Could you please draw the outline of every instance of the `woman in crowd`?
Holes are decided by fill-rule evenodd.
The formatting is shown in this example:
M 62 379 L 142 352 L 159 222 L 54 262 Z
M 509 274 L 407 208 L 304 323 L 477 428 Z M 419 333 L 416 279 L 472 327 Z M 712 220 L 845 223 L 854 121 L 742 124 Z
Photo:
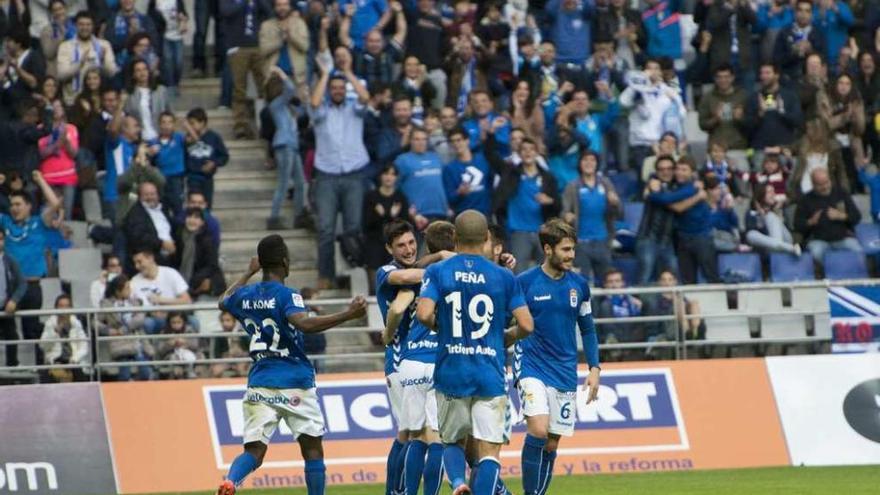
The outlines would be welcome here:
M 782 209 L 782 205 L 778 200 L 775 191 L 770 183 L 763 183 L 756 186 L 752 202 L 752 207 L 746 215 L 746 240 L 749 245 L 763 252 L 785 252 L 800 256 L 801 252 L 800 246 L 793 242 L 793 236 L 785 225 Z
M 383 234 L 383 226 L 392 220 L 400 218 L 409 219 L 409 204 L 405 195 L 397 189 L 398 172 L 394 164 L 388 164 L 382 169 L 378 188 L 368 192 L 364 197 L 362 212 L 362 229 L 364 240 L 364 259 L 368 272 L 369 283 L 374 284 L 376 270 L 390 261 L 390 257 L 385 248 L 385 242 Z M 371 292 L 375 290 L 375 287 L 371 287 Z
M 53 112 L 53 120 L 51 133 L 40 139 L 38 144 L 41 158 L 40 171 L 49 185 L 63 190 L 64 218 L 70 221 L 76 195 L 77 177 L 75 158 L 79 149 L 79 137 L 77 127 L 67 122 L 66 111 L 61 101 L 57 99 L 52 106 Z
M 788 190 L 788 197 L 793 202 L 797 201 L 801 196 L 810 192 L 813 188 L 811 177 L 812 171 L 818 168 L 827 168 L 835 186 L 849 190 L 843 158 L 840 147 L 836 140 L 832 139 L 827 122 L 820 119 L 813 119 L 806 122 L 805 131 L 797 146 L 797 163 L 793 171 Z
M 392 92 L 393 98 L 406 97 L 412 101 L 412 115 L 413 123 L 422 126 L 430 105 L 436 96 L 437 91 L 433 84 L 427 78 L 426 69 L 416 56 L 410 55 L 405 58 L 400 77 L 392 84 Z
M 866 125 L 864 104 L 860 94 L 854 86 L 852 77 L 845 73 L 838 76 L 830 90 L 831 117 L 829 121 L 829 127 L 840 147 L 845 168 L 848 190 L 855 191 L 860 188 L 858 180 L 857 167 L 865 162 L 863 139 Z
M 142 140 L 147 141 L 158 138 L 159 119 L 162 112 L 172 110 L 165 87 L 157 84 L 156 79 L 151 73 L 147 62 L 141 59 L 136 59 L 129 66 L 127 88 L 128 97 L 123 108 L 124 113 L 134 117 L 140 122 L 142 130 Z
M 535 92 L 532 91 L 529 81 L 525 79 L 520 79 L 516 84 L 515 88 L 512 93 L 510 114 L 512 127 L 522 129 L 526 136 L 537 142 L 539 153 L 545 153 L 544 135 L 545 127 L 544 114 L 540 104 L 535 97 Z
M 43 100 L 48 107 L 51 107 L 56 101 L 60 102 L 62 101 L 61 92 L 61 87 L 55 77 L 51 76 L 47 76 L 40 84 L 40 91 L 39 98 Z
M 98 315 L 98 333 L 103 336 L 123 336 L 143 334 L 144 322 L 147 314 L 123 310 L 141 305 L 140 299 L 132 296 L 131 283 L 127 276 L 121 273 L 108 281 L 103 299 L 99 306 L 103 308 L 116 308 L 120 312 L 108 313 L 102 313 Z M 105 346 L 101 346 L 100 353 L 108 353 L 113 362 L 133 361 L 147 361 L 153 358 L 154 352 L 154 347 L 149 341 L 133 340 L 112 340 Z M 152 376 L 152 367 L 143 364 L 136 367 L 136 377 L 140 380 L 150 380 Z M 132 377 L 132 366 L 120 366 L 117 377 L 118 381 L 129 381 Z

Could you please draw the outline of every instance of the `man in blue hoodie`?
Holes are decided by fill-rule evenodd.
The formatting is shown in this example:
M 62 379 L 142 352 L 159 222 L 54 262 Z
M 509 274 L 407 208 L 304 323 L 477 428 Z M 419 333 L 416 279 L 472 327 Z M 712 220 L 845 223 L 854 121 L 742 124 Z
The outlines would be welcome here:
M 647 197 L 648 201 L 665 206 L 676 213 L 675 226 L 677 245 L 677 255 L 682 281 L 686 284 L 697 284 L 697 270 L 701 271 L 708 283 L 719 283 L 716 255 L 711 235 L 709 221 L 710 209 L 706 201 L 707 196 L 705 191 L 694 182 L 694 163 L 688 159 L 680 159 L 676 165 L 675 174 L 676 188 L 661 192 L 659 181 L 653 180 L 648 183 L 652 192 Z

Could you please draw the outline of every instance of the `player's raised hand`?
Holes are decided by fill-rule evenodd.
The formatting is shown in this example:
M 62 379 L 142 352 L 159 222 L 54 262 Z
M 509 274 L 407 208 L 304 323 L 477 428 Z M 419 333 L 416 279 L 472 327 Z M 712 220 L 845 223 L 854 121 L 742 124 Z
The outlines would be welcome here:
M 592 367 L 584 385 L 584 390 L 588 392 L 587 404 L 591 403 L 597 399 L 598 392 L 600 381 L 600 371 L 598 367 Z
M 355 296 L 350 303 L 348 308 L 349 312 L 353 318 L 358 318 L 362 317 L 366 315 L 366 310 L 367 304 L 366 299 L 362 296 Z
M 515 256 L 511 253 L 502 253 L 499 257 L 499 261 L 502 265 L 510 270 L 514 270 L 517 264 L 517 260 Z
M 258 257 L 254 256 L 250 260 L 248 268 L 248 272 L 252 276 L 257 273 L 261 270 L 261 266 Z

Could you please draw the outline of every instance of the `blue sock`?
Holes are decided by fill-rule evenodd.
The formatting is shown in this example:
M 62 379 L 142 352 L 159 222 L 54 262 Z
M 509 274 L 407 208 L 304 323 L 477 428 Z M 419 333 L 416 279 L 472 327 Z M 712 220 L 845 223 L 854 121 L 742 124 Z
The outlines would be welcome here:
M 405 495 L 405 475 L 404 468 L 410 444 L 409 442 L 404 444 L 399 453 L 396 460 L 395 473 L 395 479 L 394 490 L 397 495 Z
M 480 461 L 477 467 L 477 473 L 472 487 L 473 495 L 495 495 L 497 482 L 499 478 L 500 466 L 498 460 L 490 457 L 486 457 Z
M 324 495 L 325 491 L 326 475 L 326 470 L 323 458 L 317 460 L 309 460 L 305 461 L 305 475 L 308 495 Z
M 443 454 L 444 448 L 442 443 L 432 443 L 428 448 L 427 458 L 424 469 L 424 495 L 438 495 L 442 481 L 444 468 L 443 467 Z
M 254 456 L 248 452 L 244 452 L 237 457 L 233 462 L 227 475 L 227 479 L 232 481 L 237 488 L 239 486 L 247 476 L 257 468 L 258 462 Z
M 452 488 L 455 489 L 459 486 L 465 483 L 465 478 L 466 462 L 464 449 L 458 445 L 454 444 L 446 444 L 444 448 L 443 457 L 443 463 L 447 472 L 447 476 L 450 481 Z
M 404 483 L 407 495 L 418 495 L 419 486 L 424 471 L 425 461 L 425 457 L 429 446 L 421 440 L 411 440 L 408 445 L 404 469 Z
M 397 466 L 397 459 L 404 445 L 397 439 L 395 439 L 389 452 L 386 467 L 386 486 L 385 495 L 393 495 L 394 491 L 396 488 L 395 470 Z
M 546 439 L 541 439 L 527 434 L 523 448 L 521 458 L 522 479 L 524 495 L 537 495 L 540 482 L 540 473 L 543 462 L 544 447 L 546 443 Z
M 557 455 L 557 451 L 550 452 L 544 451 L 540 474 L 540 482 L 537 495 L 545 495 L 548 491 L 553 474 L 553 471 Z

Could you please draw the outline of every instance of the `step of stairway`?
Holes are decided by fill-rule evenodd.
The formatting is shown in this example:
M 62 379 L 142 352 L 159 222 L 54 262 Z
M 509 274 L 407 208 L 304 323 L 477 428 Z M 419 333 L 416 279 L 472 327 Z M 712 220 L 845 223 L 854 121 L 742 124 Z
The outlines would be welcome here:
M 245 171 L 223 170 L 219 171 L 214 178 L 214 188 L 215 192 L 226 191 L 236 191 L 244 193 L 251 191 L 265 191 L 274 192 L 277 182 L 277 175 L 275 171 L 262 169 L 264 170 L 249 170 Z M 251 200 L 255 198 L 248 197 L 239 197 L 239 200 Z
M 243 201 L 239 200 L 227 202 L 217 202 L 212 210 L 212 214 L 218 219 L 224 229 L 240 231 L 264 231 L 268 228 L 266 223 L 271 211 L 271 200 L 257 200 Z M 293 224 L 293 209 L 291 201 L 285 198 L 282 204 L 279 217 L 284 225 L 290 228 Z
M 256 254 L 257 245 L 261 239 L 270 233 L 282 235 L 294 261 L 299 260 L 298 255 L 310 253 L 315 250 L 316 237 L 310 232 L 303 229 L 291 230 L 269 231 L 261 230 L 247 231 L 223 231 L 223 235 L 220 250 L 220 255 L 231 259 L 249 259 Z
M 304 270 L 291 270 L 288 277 L 285 281 L 286 286 L 299 289 L 305 287 L 316 287 L 319 276 L 317 269 L 308 269 Z M 230 284 L 236 281 L 245 273 L 244 269 L 240 270 L 223 270 L 227 283 Z M 251 279 L 252 282 L 260 279 L 257 275 Z

